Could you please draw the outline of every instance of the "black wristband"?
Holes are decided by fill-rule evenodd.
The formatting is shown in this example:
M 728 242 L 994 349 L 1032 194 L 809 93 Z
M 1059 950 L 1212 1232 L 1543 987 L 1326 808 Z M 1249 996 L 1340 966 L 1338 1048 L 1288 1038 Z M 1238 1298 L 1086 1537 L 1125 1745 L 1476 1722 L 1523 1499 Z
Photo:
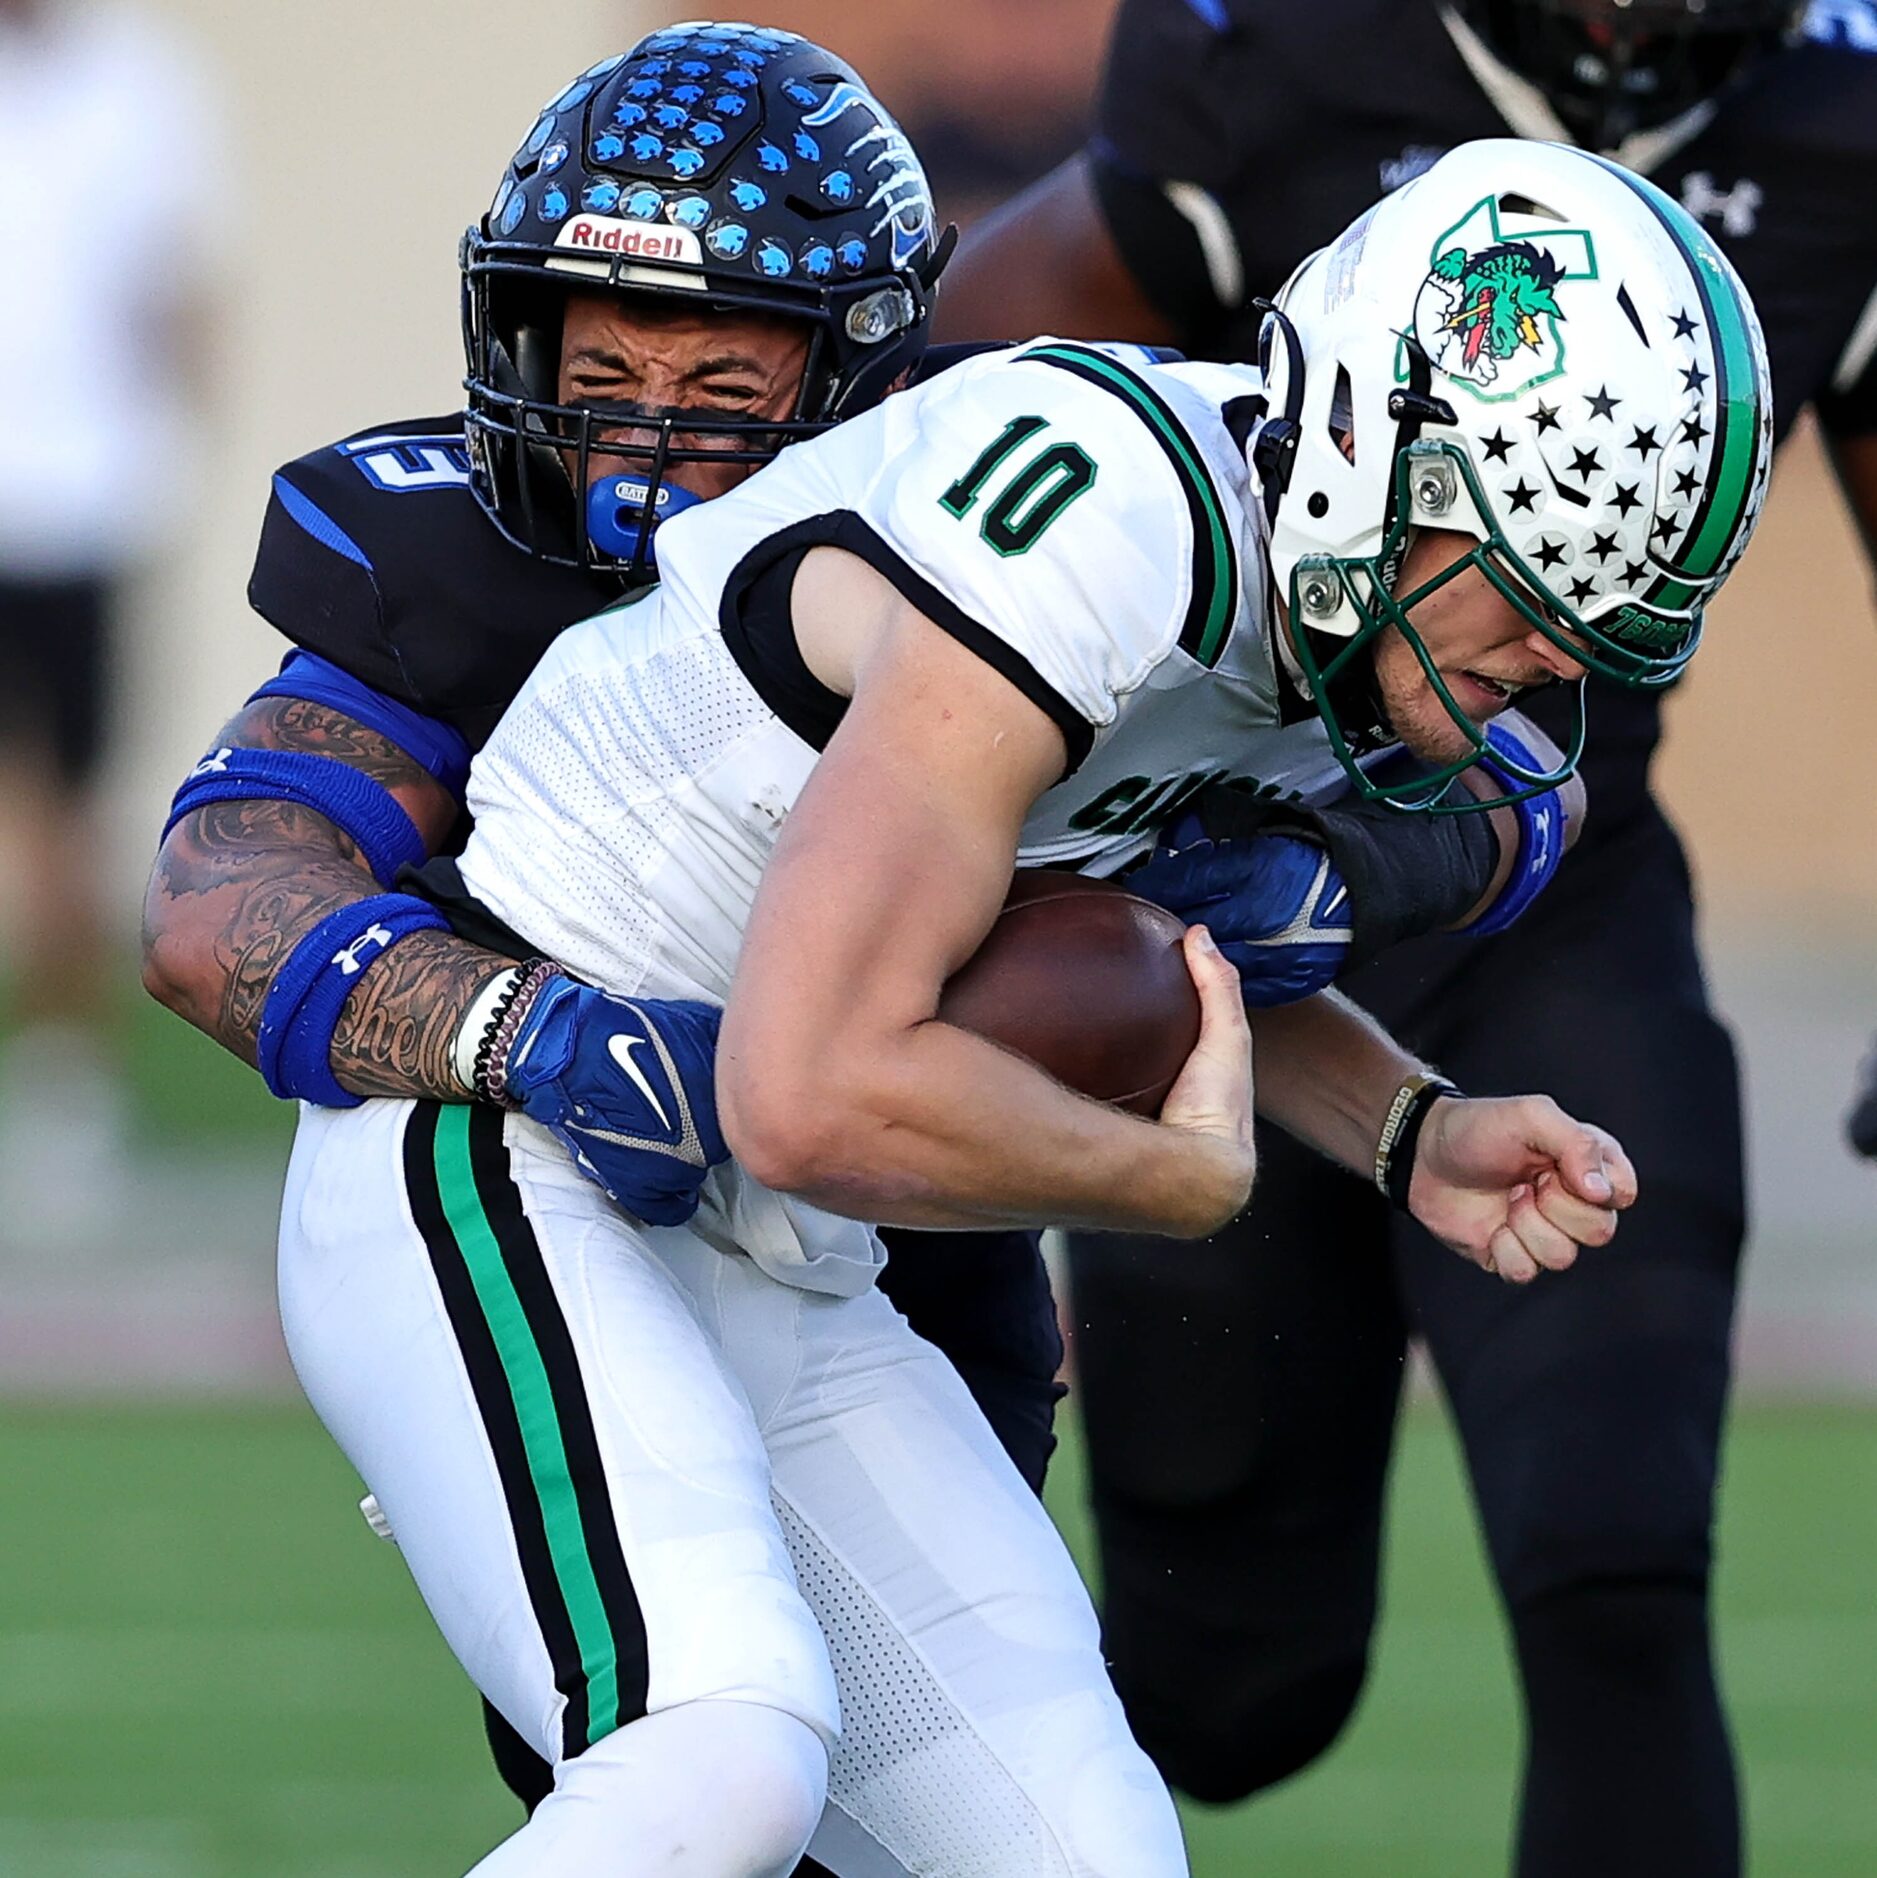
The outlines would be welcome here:
M 1319 808 L 1262 798 L 1227 781 L 1207 786 L 1190 804 L 1207 836 L 1217 841 L 1279 833 L 1312 840 L 1325 847 L 1348 889 L 1353 933 L 1346 970 L 1368 962 L 1399 942 L 1456 925 L 1487 892 L 1500 859 L 1497 839 L 1485 814 L 1415 815 L 1383 803 L 1344 800 Z M 1450 792 L 1472 799 L 1456 781 Z
M 1434 1103 L 1443 1098 L 1460 1098 L 1461 1093 L 1450 1081 L 1434 1075 L 1416 1075 L 1403 1083 L 1385 1122 L 1376 1153 L 1375 1184 L 1397 1210 L 1409 1213 L 1409 1196 L 1420 1134 Z

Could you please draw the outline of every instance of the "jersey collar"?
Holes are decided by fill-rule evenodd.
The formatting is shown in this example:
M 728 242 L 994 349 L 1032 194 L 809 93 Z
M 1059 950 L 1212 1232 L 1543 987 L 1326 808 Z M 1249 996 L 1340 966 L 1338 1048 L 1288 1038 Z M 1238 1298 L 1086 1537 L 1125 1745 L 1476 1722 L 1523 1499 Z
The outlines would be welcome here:
M 1514 133 L 1527 139 L 1568 144 L 1576 142 L 1541 90 L 1500 61 L 1452 6 L 1443 4 L 1439 9 L 1444 26 L 1475 79 Z M 1716 103 L 1710 97 L 1662 126 L 1634 133 L 1608 155 L 1637 174 L 1646 175 L 1671 158 L 1705 128 L 1715 113 Z

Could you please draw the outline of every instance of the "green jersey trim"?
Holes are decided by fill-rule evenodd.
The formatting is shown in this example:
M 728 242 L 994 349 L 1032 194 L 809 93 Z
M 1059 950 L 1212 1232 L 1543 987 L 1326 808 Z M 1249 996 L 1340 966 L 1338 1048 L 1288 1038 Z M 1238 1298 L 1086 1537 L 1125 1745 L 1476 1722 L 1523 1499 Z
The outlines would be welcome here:
M 1179 646 L 1204 667 L 1215 667 L 1227 646 L 1239 603 L 1239 567 L 1237 541 L 1229 516 L 1196 444 L 1173 410 L 1144 377 L 1094 349 L 1068 343 L 1053 343 L 1026 349 L 1017 357 L 1062 369 L 1116 396 L 1138 416 L 1175 471 L 1191 521 L 1193 544 L 1191 595 L 1179 634 Z

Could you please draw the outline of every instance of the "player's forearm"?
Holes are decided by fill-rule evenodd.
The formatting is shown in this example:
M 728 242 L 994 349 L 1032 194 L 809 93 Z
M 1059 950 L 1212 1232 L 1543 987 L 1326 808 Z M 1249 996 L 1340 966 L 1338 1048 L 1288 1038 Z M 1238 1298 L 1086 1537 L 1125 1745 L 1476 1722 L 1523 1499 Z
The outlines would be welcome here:
M 1253 1174 L 1250 1152 L 1210 1136 L 1151 1124 L 1075 1095 L 1021 1059 L 954 1027 L 934 1021 L 825 1053 L 764 1077 L 732 1054 L 743 1047 L 732 1002 L 720 1065 L 720 1115 L 732 1154 L 759 1179 L 836 1212 L 881 1224 L 941 1228 L 1050 1225 L 1190 1237 L 1210 1232 L 1244 1206 Z
M 147 896 L 144 920 L 144 984 L 157 1000 L 249 1064 L 254 1064 L 261 1018 L 275 975 L 300 942 L 331 913 L 384 891 L 344 840 L 322 817 L 290 803 L 242 800 L 204 808 L 179 821 L 162 846 Z M 340 1015 L 330 1056 L 334 1077 L 352 1093 L 462 1101 L 468 1094 L 452 1063 L 455 1039 L 475 994 L 510 961 L 443 932 L 413 933 L 366 966 Z
M 1381 1025 L 1335 991 L 1325 991 L 1298 1003 L 1249 1013 L 1258 1070 L 1257 1111 L 1302 1141 L 1366 1178 L 1372 1173 L 1376 1147 L 1391 1103 L 1404 1080 L 1424 1066 L 1391 1038 Z

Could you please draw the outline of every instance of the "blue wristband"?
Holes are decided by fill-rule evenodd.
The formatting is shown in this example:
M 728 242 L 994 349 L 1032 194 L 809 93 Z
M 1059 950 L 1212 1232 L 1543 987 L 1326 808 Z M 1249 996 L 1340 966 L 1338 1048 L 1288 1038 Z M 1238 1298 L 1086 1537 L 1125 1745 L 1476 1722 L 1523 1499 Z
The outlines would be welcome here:
M 387 737 L 460 800 L 466 786 L 472 754 L 465 738 L 449 724 L 423 714 L 377 691 L 327 659 L 301 648 L 289 654 L 278 673 L 252 693 L 249 703 L 268 697 L 287 697 L 327 705 Z
M 1516 818 L 1519 844 L 1512 871 L 1494 902 L 1473 922 L 1459 930 L 1467 936 L 1488 936 L 1505 931 L 1529 908 L 1554 875 L 1564 853 L 1565 817 L 1558 789 L 1550 789 L 1505 803 Z M 1508 726 L 1495 722 L 1485 727 L 1487 743 L 1529 773 L 1542 771 L 1539 759 Z M 1526 785 L 1494 763 L 1490 757 L 1481 757 L 1480 766 L 1514 796 Z
M 380 782 L 341 760 L 309 753 L 223 747 L 211 752 L 190 773 L 174 796 L 163 832 L 166 837 L 179 819 L 195 810 L 222 801 L 269 799 L 290 801 L 324 815 L 356 843 L 375 879 L 388 886 L 403 866 L 421 864 L 428 856 L 426 843 L 406 810 Z
M 447 929 L 448 923 L 436 907 L 412 895 L 387 893 L 341 907 L 305 935 L 276 973 L 266 999 L 257 1038 L 257 1066 L 271 1092 L 283 1099 L 301 1099 L 328 1107 L 352 1107 L 363 1099 L 343 1089 L 332 1075 L 330 1057 L 333 1035 L 342 1007 L 366 965 L 399 940 L 418 930 Z

